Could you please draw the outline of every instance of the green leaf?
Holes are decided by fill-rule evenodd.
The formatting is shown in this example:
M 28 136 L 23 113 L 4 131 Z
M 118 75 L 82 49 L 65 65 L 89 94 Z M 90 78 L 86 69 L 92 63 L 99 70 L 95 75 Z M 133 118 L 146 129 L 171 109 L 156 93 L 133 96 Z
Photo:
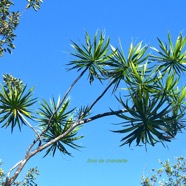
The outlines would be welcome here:
M 59 97 L 57 101 L 57 103 L 54 98 L 50 100 L 50 104 L 48 104 L 44 99 L 42 104 L 41 102 L 41 107 L 38 112 L 39 116 L 38 120 L 42 129 L 43 130 L 47 129 L 47 130 L 43 135 L 43 141 L 46 143 L 64 134 L 72 125 L 75 122 L 73 118 L 74 113 L 74 109 L 67 111 L 70 101 L 69 99 L 66 100 L 61 107 L 57 110 L 56 110 L 61 102 L 60 97 Z M 50 145 L 46 151 L 44 157 L 48 155 L 49 154 L 55 155 L 57 151 L 61 152 L 63 154 L 70 155 L 71 157 L 71 153 L 67 150 L 66 146 L 68 146 L 74 149 L 78 149 L 80 146 L 74 143 L 76 141 L 82 138 L 84 136 L 76 136 L 78 131 L 79 131 L 80 127 L 77 127 L 71 131 L 66 135 L 60 139 L 56 142 Z M 48 122 L 51 121 L 50 123 Z

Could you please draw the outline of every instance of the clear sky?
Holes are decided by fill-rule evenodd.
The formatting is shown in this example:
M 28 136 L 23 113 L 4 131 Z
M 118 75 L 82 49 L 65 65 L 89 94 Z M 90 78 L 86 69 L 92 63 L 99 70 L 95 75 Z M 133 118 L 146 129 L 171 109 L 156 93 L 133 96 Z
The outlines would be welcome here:
M 11 56 L 7 54 L 1 59 L 0 68 L 0 74 L 10 73 L 14 76 L 22 79 L 30 87 L 35 86 L 35 97 L 44 98 L 48 100 L 53 96 L 57 98 L 59 95 L 63 95 L 72 82 L 77 76 L 76 71 L 66 72 L 66 65 L 72 58 L 69 53 L 71 40 L 76 41 L 84 39 L 84 29 L 92 35 L 99 29 L 104 29 L 106 33 L 111 39 L 111 43 L 117 47 L 119 38 L 120 38 L 126 51 L 131 41 L 140 42 L 142 39 L 145 43 L 158 47 L 157 36 L 166 42 L 169 30 L 175 40 L 181 31 L 185 36 L 185 30 L 186 26 L 185 18 L 186 0 L 169 1 L 155 0 L 157 1 L 141 0 L 117 0 L 113 1 L 99 0 L 70 0 L 66 1 L 60 0 L 50 1 L 44 0 L 40 10 L 36 13 L 32 11 L 27 11 L 21 18 L 20 24 L 16 32 L 17 36 L 15 42 L 16 48 Z M 55 157 L 49 156 L 43 159 L 44 152 L 32 158 L 24 170 L 23 173 L 30 167 L 38 166 L 40 173 L 38 180 L 39 186 L 111 186 L 115 185 L 124 186 L 140 186 L 140 177 L 142 177 L 144 170 L 146 174 L 148 169 L 159 166 L 158 159 L 164 160 L 169 159 L 173 160 L 173 156 L 186 155 L 186 149 L 185 145 L 186 133 L 178 135 L 174 141 L 168 144 L 169 149 L 165 148 L 160 144 L 154 147 L 148 147 L 148 152 L 146 152 L 144 147 L 119 147 L 121 136 L 108 130 L 115 130 L 117 126 L 112 124 L 120 122 L 118 118 L 110 117 L 98 120 L 87 124 L 80 130 L 79 134 L 86 136 L 77 143 L 85 147 L 78 151 L 70 150 L 74 157 L 63 156 L 58 153 Z M 6 171 L 25 156 L 24 154 L 28 146 L 32 141 L 34 134 L 25 126 L 20 134 L 18 130 L 11 135 L 10 129 L 5 130 L 4 128 L 0 130 L 0 138 L 1 142 L 0 157 L 4 163 L 3 167 Z M 103 86 L 95 84 L 91 88 L 84 77 L 70 94 L 71 100 L 71 107 L 85 105 L 93 101 L 99 94 Z M 115 100 L 110 91 L 107 96 L 101 101 L 99 106 L 95 107 L 94 114 L 105 111 L 109 111 L 109 107 L 118 109 L 119 105 Z M 17 10 L 24 10 L 25 1 L 14 0 Z M 127 160 L 127 162 L 117 163 L 107 163 L 109 159 L 118 159 Z M 91 164 L 88 160 L 98 161 Z M 102 159 L 102 163 L 97 162 Z M 181 83 L 186 84 L 183 80 Z

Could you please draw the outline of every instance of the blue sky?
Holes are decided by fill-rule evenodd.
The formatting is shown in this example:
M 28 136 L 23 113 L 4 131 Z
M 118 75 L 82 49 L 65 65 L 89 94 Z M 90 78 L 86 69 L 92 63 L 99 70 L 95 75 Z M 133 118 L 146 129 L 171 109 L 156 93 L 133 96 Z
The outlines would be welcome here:
M 156 36 L 166 42 L 169 30 L 175 40 L 181 31 L 185 36 L 185 12 L 186 4 L 185 0 L 169 1 L 163 1 L 159 0 L 153 1 L 142 0 L 142 1 L 117 0 L 113 1 L 99 0 L 90 1 L 80 0 L 79 1 L 71 0 L 65 1 L 57 0 L 55 1 L 44 1 L 39 12 L 27 11 L 21 18 L 20 25 L 16 31 L 17 35 L 15 42 L 16 48 L 11 55 L 6 54 L 1 60 L 0 67 L 0 74 L 9 73 L 16 77 L 20 78 L 30 87 L 35 86 L 34 95 L 40 99 L 44 98 L 48 101 L 52 96 L 57 97 L 64 94 L 72 82 L 78 76 L 75 71 L 66 72 L 66 65 L 72 58 L 69 53 L 71 40 L 77 42 L 84 39 L 84 29 L 93 35 L 97 29 L 104 30 L 111 39 L 111 44 L 117 47 L 119 37 L 123 44 L 124 50 L 126 50 L 132 40 L 137 43 L 142 40 L 148 45 L 158 46 Z M 49 156 L 43 159 L 43 153 L 32 158 L 23 171 L 23 173 L 30 167 L 38 166 L 40 173 L 38 180 L 39 186 L 72 186 L 76 185 L 81 186 L 111 186 L 115 185 L 126 186 L 139 186 L 141 177 L 144 171 L 148 173 L 145 167 L 149 169 L 159 166 L 158 159 L 164 160 L 169 159 L 173 160 L 173 156 L 186 155 L 185 142 L 186 133 L 178 135 L 174 141 L 168 144 L 169 149 L 165 148 L 160 144 L 154 147 L 148 147 L 148 152 L 146 152 L 144 147 L 119 147 L 122 136 L 109 132 L 117 128 L 112 124 L 120 122 L 118 118 L 111 117 L 98 120 L 87 124 L 80 130 L 79 134 L 86 136 L 78 143 L 85 147 L 78 151 L 71 150 L 74 157 L 61 156 L 58 152 L 55 157 Z M 28 128 L 24 127 L 21 133 L 17 130 L 11 136 L 10 129 L 5 130 L 4 128 L 0 130 L 0 136 L 1 144 L 0 157 L 4 163 L 3 167 L 6 171 L 25 156 L 24 154 L 28 146 L 32 141 L 34 135 Z M 100 84 L 96 84 L 90 87 L 85 76 L 73 90 L 70 95 L 71 101 L 71 107 L 85 105 L 93 101 L 103 88 Z M 95 109 L 93 113 L 108 111 L 110 107 L 118 109 L 119 105 L 114 98 L 110 91 Z M 15 8 L 19 10 L 24 10 L 25 1 L 15 0 Z M 105 163 L 109 159 L 124 159 L 128 161 L 124 163 Z M 104 160 L 104 163 L 88 163 L 90 159 L 95 161 Z M 182 80 L 181 85 L 186 84 Z

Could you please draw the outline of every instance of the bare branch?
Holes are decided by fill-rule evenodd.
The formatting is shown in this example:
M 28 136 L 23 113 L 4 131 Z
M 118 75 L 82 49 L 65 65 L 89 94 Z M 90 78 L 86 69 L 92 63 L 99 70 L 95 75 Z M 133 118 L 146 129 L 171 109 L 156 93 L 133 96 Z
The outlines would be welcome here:
M 6 179 L 4 186 L 11 186 L 11 185 L 16 179 L 20 173 L 27 162 L 30 158 L 31 157 L 26 155 L 26 156 L 23 160 L 22 159 L 16 167 L 19 165 L 19 166 L 13 176 L 10 178 L 7 176 Z M 15 169 L 15 165 L 12 169 L 12 171 L 14 167 Z
M 103 117 L 115 115 L 121 113 L 127 112 L 126 108 L 121 110 L 115 111 L 106 112 L 101 114 L 98 114 L 89 118 L 82 120 L 78 121 L 78 120 L 73 123 L 69 129 L 59 136 L 52 140 L 46 143 L 41 146 L 40 146 L 30 153 L 30 156 L 33 156 L 39 152 L 40 152 L 52 144 L 56 142 L 67 135 L 74 129 L 79 125 L 81 125 L 92 121 Z
M 98 101 L 102 98 L 112 85 L 114 83 L 111 82 L 108 86 L 107 88 L 106 86 L 106 88 L 102 93 L 92 104 L 89 108 L 89 111 L 91 111 L 91 110 Z
M 5 182 L 12 184 L 18 176 L 25 165 L 30 158 L 38 153 L 42 151 L 46 148 L 50 146 L 52 144 L 56 142 L 67 135 L 74 129 L 79 125 L 81 125 L 92 121 L 103 117 L 110 116 L 121 113 L 126 112 L 128 111 L 125 109 L 122 110 L 106 112 L 101 114 L 98 114 L 89 118 L 83 120 L 77 121 L 75 121 L 69 129 L 59 136 L 52 140 L 47 143 L 43 144 L 44 145 L 39 146 L 29 154 L 28 155 L 28 150 L 25 157 L 25 158 L 12 168 L 10 170 L 15 168 L 19 165 L 16 172 L 14 174 L 10 179 L 7 176 L 7 181 Z M 5 183 L 5 186 L 9 186 L 8 184 L 6 185 Z
M 84 124 L 92 121 L 103 117 L 110 116 L 122 113 L 127 112 L 127 110 L 125 109 L 121 109 L 123 110 L 113 111 L 107 112 L 100 114 L 98 114 L 89 118 L 83 120 L 79 122 L 79 126 L 81 124 Z
M 8 171 L 7 176 L 9 179 L 10 174 L 22 161 L 23 160 L 20 161 L 16 164 Z
M 18 111 L 19 114 L 24 121 L 36 134 L 39 139 L 41 145 L 42 140 L 40 135 L 37 131 L 26 119 L 22 114 Z

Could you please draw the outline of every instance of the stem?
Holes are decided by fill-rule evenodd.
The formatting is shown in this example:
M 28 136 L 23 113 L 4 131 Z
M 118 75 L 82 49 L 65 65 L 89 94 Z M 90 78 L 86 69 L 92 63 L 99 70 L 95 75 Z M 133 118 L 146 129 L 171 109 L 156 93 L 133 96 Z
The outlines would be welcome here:
M 123 110 L 113 111 L 107 112 L 100 114 L 98 114 L 89 118 L 83 120 L 79 122 L 79 126 L 81 124 L 84 124 L 92 121 L 103 117 L 115 115 L 126 112 L 128 111 L 125 109 L 121 109 Z
M 29 159 L 33 156 L 37 154 L 45 149 L 52 144 L 58 141 L 62 138 L 69 134 L 69 133 L 79 125 L 81 125 L 92 121 L 103 117 L 110 116 L 121 113 L 127 112 L 127 110 L 125 109 L 122 110 L 106 112 L 101 114 L 98 114 L 89 118 L 82 120 L 78 121 L 78 120 L 73 123 L 69 129 L 59 136 L 52 140 L 47 143 L 43 144 L 44 145 L 39 146 L 29 154 L 27 152 L 25 158 L 18 163 L 12 168 L 9 170 L 12 170 L 18 166 L 19 165 L 19 167 L 17 169 L 17 170 L 11 178 L 7 177 L 4 186 L 10 186 L 16 179 Z
M 20 161 L 16 164 L 8 171 L 7 176 L 8 178 L 10 175 L 10 174 L 12 171 L 13 170 L 23 161 Z
M 113 111 L 107 112 L 100 114 L 98 114 L 89 118 L 78 121 L 78 120 L 73 123 L 69 129 L 59 136 L 52 140 L 39 147 L 33 151 L 32 150 L 31 156 L 32 156 L 43 150 L 52 144 L 56 142 L 67 135 L 74 129 L 79 125 L 81 125 L 92 121 L 103 117 L 110 116 L 126 112 L 128 111 L 125 109 L 121 109 L 123 110 Z
M 17 170 L 11 178 L 7 177 L 5 182 L 3 186 L 11 186 L 12 184 L 16 179 L 24 167 L 27 162 L 30 158 L 29 156 L 26 156 L 24 159 L 19 162 L 19 168 L 18 166 Z M 12 169 L 13 171 L 13 168 Z
M 30 124 L 22 114 L 18 111 L 19 114 L 24 121 L 36 134 L 40 141 L 40 144 L 42 142 L 40 134 L 38 134 L 38 133 L 34 127 Z
M 106 88 L 103 92 L 92 104 L 89 108 L 89 110 L 90 112 L 93 107 L 104 95 L 112 85 L 114 83 L 111 82 L 108 86 L 107 88 L 106 86 Z

